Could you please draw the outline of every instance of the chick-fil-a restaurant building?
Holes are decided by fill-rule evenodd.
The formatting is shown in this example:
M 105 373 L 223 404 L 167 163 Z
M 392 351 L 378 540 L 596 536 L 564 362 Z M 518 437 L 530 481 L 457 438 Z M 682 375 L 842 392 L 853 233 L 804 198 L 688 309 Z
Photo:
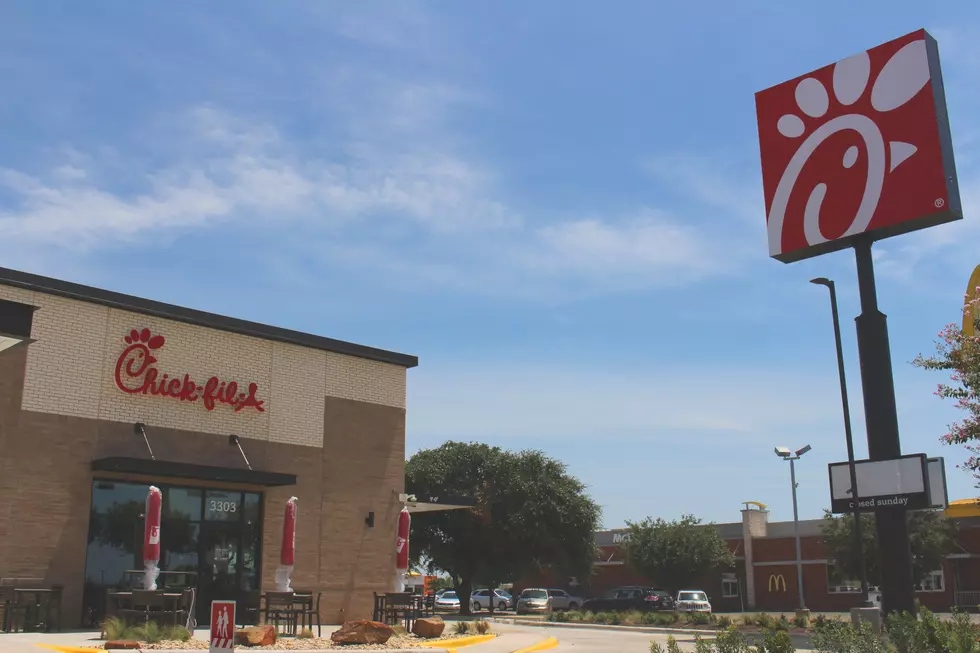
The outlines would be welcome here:
M 370 617 L 374 592 L 389 591 L 395 564 L 394 535 L 404 496 L 406 372 L 418 363 L 412 356 L 213 314 L 44 277 L 0 268 L 0 579 L 34 579 L 32 583 L 61 588 L 63 626 L 99 623 L 108 590 L 138 584 L 143 562 L 144 507 L 149 486 L 161 489 L 160 580 L 195 587 L 201 623 L 211 599 L 232 599 L 274 589 L 286 501 L 298 496 L 292 587 L 320 592 L 323 622 Z

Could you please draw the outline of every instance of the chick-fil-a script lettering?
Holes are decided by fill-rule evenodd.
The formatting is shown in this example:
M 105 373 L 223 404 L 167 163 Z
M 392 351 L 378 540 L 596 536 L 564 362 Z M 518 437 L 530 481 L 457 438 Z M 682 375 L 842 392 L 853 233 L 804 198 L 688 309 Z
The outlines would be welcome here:
M 134 329 L 124 339 L 127 346 L 117 360 L 114 376 L 117 387 L 125 393 L 169 397 L 182 401 L 195 402 L 200 400 L 209 412 L 219 404 L 229 405 L 237 412 L 250 407 L 262 413 L 264 402 L 256 397 L 258 387 L 256 383 L 249 383 L 247 390 L 240 390 L 237 381 L 226 381 L 212 375 L 201 385 L 187 374 L 179 375 L 162 374 L 154 365 L 158 362 L 153 353 L 164 346 L 165 342 L 163 335 L 153 335 L 148 328 L 140 331 Z

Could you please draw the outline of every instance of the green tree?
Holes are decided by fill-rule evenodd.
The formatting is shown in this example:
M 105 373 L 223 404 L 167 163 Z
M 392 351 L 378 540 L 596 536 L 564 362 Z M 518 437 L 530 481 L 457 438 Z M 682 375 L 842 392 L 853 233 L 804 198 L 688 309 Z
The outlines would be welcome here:
M 413 517 L 411 539 L 412 554 L 428 559 L 430 568 L 444 570 L 452 578 L 460 598 L 462 614 L 469 614 L 469 600 L 475 582 L 481 581 L 492 587 L 547 567 L 568 575 L 588 576 L 595 556 L 594 533 L 598 526 L 599 508 L 585 493 L 584 485 L 568 474 L 564 464 L 537 451 L 510 452 L 483 444 L 448 442 L 440 447 L 418 452 L 406 463 L 406 484 L 409 492 L 422 495 L 474 497 L 478 503 L 475 509 L 420 513 Z
M 955 406 L 965 412 L 966 416 L 960 421 L 949 426 L 947 433 L 941 436 L 940 440 L 947 445 L 963 445 L 972 454 L 962 466 L 972 472 L 976 480 L 980 481 L 980 414 L 980 335 L 971 335 L 963 330 L 962 325 L 948 324 L 939 334 L 934 355 L 927 357 L 920 354 L 912 361 L 913 365 L 928 370 L 949 372 L 950 383 L 940 383 L 935 395 L 955 401 Z M 975 333 L 980 334 L 980 320 L 976 319 L 980 313 L 980 299 L 968 299 L 963 309 L 966 320 L 973 320 Z M 980 296 L 979 287 L 974 296 Z
M 940 569 L 947 554 L 951 552 L 955 543 L 955 523 L 943 515 L 941 511 L 928 510 L 907 513 L 913 562 L 913 580 L 918 584 L 927 574 Z M 837 569 L 846 575 L 851 574 L 855 580 L 859 572 L 859 559 L 853 545 L 853 534 L 854 520 L 852 515 L 836 516 L 826 511 L 822 527 L 823 538 L 829 558 Z M 862 515 L 863 545 L 869 585 L 878 585 L 881 581 L 874 516 L 870 513 Z
M 703 524 L 700 519 L 685 514 L 681 519 L 669 522 L 659 518 L 655 520 L 648 518 L 638 523 L 628 523 L 629 532 L 624 545 L 626 556 L 631 566 L 652 581 L 674 592 L 692 584 L 709 572 L 733 567 L 735 563 L 734 555 L 713 524 Z

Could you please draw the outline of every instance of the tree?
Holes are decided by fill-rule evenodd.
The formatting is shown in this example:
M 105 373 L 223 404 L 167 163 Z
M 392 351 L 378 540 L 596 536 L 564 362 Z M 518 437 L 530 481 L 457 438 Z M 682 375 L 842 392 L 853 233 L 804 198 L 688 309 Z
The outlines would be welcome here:
M 478 503 L 475 509 L 420 513 L 413 517 L 411 540 L 412 554 L 429 559 L 431 568 L 443 570 L 453 579 L 464 614 L 469 614 L 469 600 L 476 581 L 486 582 L 491 588 L 506 580 L 513 580 L 547 566 L 567 575 L 588 575 L 595 557 L 594 532 L 598 528 L 599 508 L 585 493 L 583 484 L 567 473 L 565 465 L 537 451 L 510 452 L 483 444 L 448 442 L 440 447 L 418 452 L 406 463 L 406 484 L 409 492 L 422 495 L 474 497 Z
M 940 383 L 935 394 L 940 397 L 954 400 L 956 407 L 968 413 L 960 422 L 950 425 L 948 432 L 939 439 L 947 445 L 962 444 L 972 454 L 963 467 L 971 471 L 976 479 L 980 481 L 980 415 L 980 336 L 967 334 L 960 325 L 948 324 L 939 334 L 939 340 L 936 344 L 936 353 L 930 357 L 919 355 L 911 362 L 914 366 L 929 370 L 950 372 L 950 384 Z M 974 319 L 980 300 L 968 297 L 964 309 L 964 315 L 969 319 Z M 980 287 L 975 295 L 980 297 Z
M 955 524 L 938 510 L 908 512 L 908 518 L 913 566 L 913 579 L 917 585 L 931 572 L 941 569 L 943 561 L 955 544 Z M 836 568 L 845 574 L 855 574 L 851 580 L 856 579 L 859 571 L 859 559 L 853 545 L 853 535 L 854 519 L 852 515 L 836 516 L 827 511 L 822 526 L 824 543 L 830 559 Z M 871 513 L 862 515 L 863 539 L 862 543 L 867 567 L 869 585 L 879 585 L 881 581 L 874 517 Z
M 628 523 L 629 532 L 624 545 L 627 561 L 637 571 L 656 583 L 675 593 L 694 583 L 708 572 L 734 567 L 735 561 L 734 555 L 713 524 L 702 524 L 701 520 L 691 515 L 685 515 L 679 520 L 670 522 L 660 519 L 652 520 L 648 518 L 638 523 Z

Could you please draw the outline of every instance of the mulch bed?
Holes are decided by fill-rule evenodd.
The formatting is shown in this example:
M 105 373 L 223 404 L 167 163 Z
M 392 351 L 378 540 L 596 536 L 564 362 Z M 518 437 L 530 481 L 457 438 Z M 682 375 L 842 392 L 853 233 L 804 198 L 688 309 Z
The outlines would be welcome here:
M 328 638 L 295 638 L 291 637 L 278 639 L 274 646 L 258 646 L 252 647 L 236 646 L 236 650 L 316 650 L 333 649 L 356 650 L 370 650 L 412 648 L 420 648 L 424 643 L 434 641 L 411 635 L 395 635 L 384 644 L 360 645 L 342 644 L 335 644 Z M 192 639 L 184 642 L 178 641 L 164 641 L 142 644 L 142 650 L 209 650 L 209 641 L 201 639 Z M 470 636 L 468 635 L 444 634 L 439 640 L 450 640 Z M 97 647 L 102 648 L 101 644 Z

